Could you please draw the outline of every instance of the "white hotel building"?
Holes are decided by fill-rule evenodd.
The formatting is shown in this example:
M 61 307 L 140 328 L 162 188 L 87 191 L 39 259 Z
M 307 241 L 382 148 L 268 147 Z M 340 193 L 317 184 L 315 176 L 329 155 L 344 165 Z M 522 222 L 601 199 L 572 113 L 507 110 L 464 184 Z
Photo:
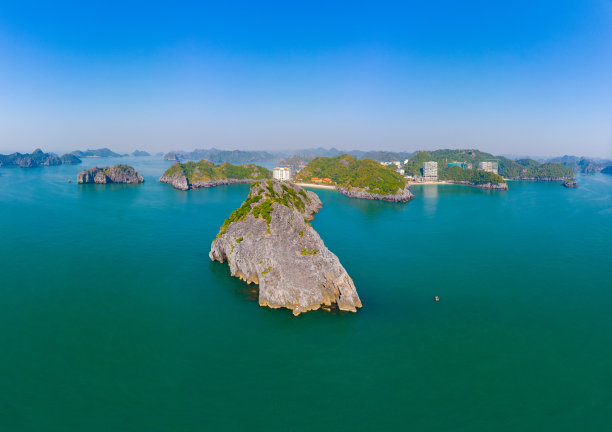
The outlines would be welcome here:
M 273 170 L 273 178 L 277 180 L 286 181 L 291 180 L 291 169 L 287 167 L 275 167 Z

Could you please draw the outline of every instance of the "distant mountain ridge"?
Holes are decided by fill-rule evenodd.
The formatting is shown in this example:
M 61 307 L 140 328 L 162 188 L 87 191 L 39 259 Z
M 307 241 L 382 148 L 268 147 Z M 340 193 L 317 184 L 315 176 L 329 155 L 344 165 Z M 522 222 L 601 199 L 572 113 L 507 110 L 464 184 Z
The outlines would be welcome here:
M 132 156 L 137 157 L 144 157 L 151 156 L 151 154 L 145 151 L 137 150 L 135 150 L 132 154 Z
M 107 148 L 101 148 L 99 149 L 89 149 L 84 151 L 78 150 L 71 152 L 71 154 L 80 157 L 121 157 L 125 155 L 114 152 Z
M 546 162 L 551 163 L 558 163 L 570 168 L 574 173 L 593 174 L 604 169 L 607 166 L 612 165 L 612 161 L 610 160 L 595 158 L 588 158 L 581 156 L 573 156 L 563 155 L 565 156 L 548 159 Z
M 25 168 L 30 168 L 42 166 L 53 166 L 65 164 L 78 164 L 82 162 L 77 156 L 70 154 L 65 154 L 60 157 L 53 153 L 45 153 L 40 149 L 36 149 L 30 154 L 15 153 L 7 155 L 0 155 L 0 167 L 5 166 L 17 166 Z
M 184 161 L 191 160 L 195 161 L 200 160 L 205 160 L 217 164 L 225 162 L 236 164 L 251 163 L 261 161 L 277 160 L 279 158 L 275 155 L 266 151 L 221 150 L 212 148 L 210 149 L 197 149 L 191 152 L 177 151 L 169 152 L 164 155 L 164 160 L 169 160 Z

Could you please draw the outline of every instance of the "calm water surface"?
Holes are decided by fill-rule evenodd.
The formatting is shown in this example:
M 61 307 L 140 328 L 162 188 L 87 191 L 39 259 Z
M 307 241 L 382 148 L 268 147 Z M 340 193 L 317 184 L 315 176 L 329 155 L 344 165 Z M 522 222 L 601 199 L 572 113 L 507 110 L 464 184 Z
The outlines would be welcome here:
M 230 274 L 226 265 L 209 261 L 207 253 L 222 221 L 247 197 L 248 184 L 185 192 L 155 182 L 169 163 L 152 157 L 120 159 L 135 166 L 147 179 L 144 185 L 75 185 L 76 172 L 94 164 L 113 164 L 118 160 L 85 159 L 83 165 L 32 169 L 0 168 L 0 431 L 164 431 L 249 430 L 599 431 L 612 429 L 612 176 L 579 177 L 579 189 L 566 189 L 557 184 L 512 182 L 508 192 L 489 192 L 457 186 L 415 186 L 416 199 L 406 205 L 354 200 L 326 190 L 317 190 L 325 205 L 312 223 L 355 281 L 364 306 L 357 314 L 308 313 L 295 319 L 289 311 L 260 308 L 251 289 Z

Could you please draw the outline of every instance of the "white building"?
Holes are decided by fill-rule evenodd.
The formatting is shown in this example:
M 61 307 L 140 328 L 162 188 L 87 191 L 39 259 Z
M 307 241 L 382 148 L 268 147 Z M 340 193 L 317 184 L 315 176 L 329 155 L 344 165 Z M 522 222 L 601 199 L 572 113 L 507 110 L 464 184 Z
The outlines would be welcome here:
M 397 165 L 395 166 L 399 169 L 401 166 L 402 165 L 400 161 L 394 161 L 390 162 L 381 162 L 379 163 L 384 166 Z
M 291 169 L 287 167 L 275 167 L 273 170 L 273 178 L 277 180 L 286 181 L 291 180 Z
M 482 170 L 496 174 L 498 174 L 498 162 L 496 161 L 486 161 L 484 162 L 480 162 L 478 165 L 478 169 Z
M 437 162 L 433 161 L 423 162 L 423 180 L 426 181 L 437 181 L 438 179 L 438 166 Z

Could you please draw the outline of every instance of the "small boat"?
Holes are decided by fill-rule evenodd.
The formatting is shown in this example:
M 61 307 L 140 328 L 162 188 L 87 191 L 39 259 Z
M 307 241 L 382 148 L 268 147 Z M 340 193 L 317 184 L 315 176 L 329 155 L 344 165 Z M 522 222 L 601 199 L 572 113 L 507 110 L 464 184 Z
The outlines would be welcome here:
M 434 298 L 437 303 L 439 301 L 439 297 L 438 296 L 434 296 L 436 297 Z
M 569 188 L 574 188 L 578 187 L 578 183 L 574 180 L 567 180 L 563 182 L 563 186 Z

